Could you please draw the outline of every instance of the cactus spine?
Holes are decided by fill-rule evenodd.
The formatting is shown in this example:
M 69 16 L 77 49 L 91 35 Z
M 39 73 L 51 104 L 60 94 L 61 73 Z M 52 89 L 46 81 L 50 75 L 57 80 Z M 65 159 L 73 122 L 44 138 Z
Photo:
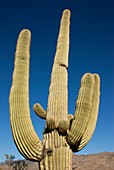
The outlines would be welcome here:
M 46 120 L 46 124 L 43 137 L 42 143 L 39 138 L 35 132 L 30 118 L 29 99 L 29 61 L 30 39 L 31 35 L 29 30 L 23 30 L 20 34 L 18 39 L 16 51 L 15 56 L 15 65 L 14 69 L 12 86 L 11 88 L 9 102 L 10 100 L 10 115 L 11 127 L 14 140 L 17 147 L 21 154 L 27 159 L 39 162 L 39 166 L 41 170 L 72 170 L 72 157 L 73 151 L 78 151 L 82 149 L 90 140 L 95 128 L 96 124 L 99 104 L 100 84 L 100 80 L 98 74 L 93 74 L 87 73 L 82 77 L 81 84 L 78 97 L 76 104 L 76 109 L 74 115 L 75 116 L 68 114 L 68 92 L 67 88 L 68 78 L 67 70 L 68 66 L 69 40 L 70 13 L 70 12 L 69 10 L 64 10 L 63 12 L 58 39 L 54 62 L 52 70 L 51 79 L 49 90 L 48 103 L 46 112 L 39 103 L 35 104 L 33 108 L 36 114 L 40 117 Z

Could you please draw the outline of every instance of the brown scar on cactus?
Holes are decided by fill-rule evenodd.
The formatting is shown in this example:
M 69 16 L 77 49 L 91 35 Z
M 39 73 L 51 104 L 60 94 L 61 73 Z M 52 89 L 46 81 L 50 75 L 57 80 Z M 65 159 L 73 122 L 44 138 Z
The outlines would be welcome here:
M 31 32 L 27 29 L 22 30 L 18 38 L 15 55 L 14 72 L 13 71 L 12 85 L 10 91 L 9 103 L 10 105 L 10 121 L 13 138 L 19 152 L 27 159 L 33 161 L 37 161 L 40 170 L 72 170 L 72 160 L 73 152 L 77 152 L 84 148 L 91 138 L 94 132 L 96 125 L 98 114 L 99 105 L 100 99 L 100 78 L 98 74 L 85 73 L 81 80 L 79 92 L 75 108 L 74 115 L 68 113 L 68 75 L 67 71 L 68 65 L 69 45 L 70 23 L 70 17 L 71 15 L 70 10 L 66 9 L 63 12 L 60 24 L 60 28 L 57 43 L 53 67 L 52 66 L 52 71 L 49 90 L 47 107 L 46 112 L 38 102 L 33 107 L 33 108 L 37 116 L 38 116 L 46 121 L 43 136 L 43 140 L 41 141 L 35 131 L 30 117 L 29 96 L 29 76 L 30 54 L 30 50 Z

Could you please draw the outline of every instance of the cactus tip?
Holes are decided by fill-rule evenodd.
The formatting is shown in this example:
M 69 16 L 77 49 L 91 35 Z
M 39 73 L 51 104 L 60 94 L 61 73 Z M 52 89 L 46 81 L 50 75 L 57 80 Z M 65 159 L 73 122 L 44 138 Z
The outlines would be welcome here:
M 81 81 L 81 83 L 93 84 L 94 83 L 94 79 L 92 74 L 90 73 L 85 73 L 82 78 Z
M 71 15 L 71 13 L 69 9 L 65 9 L 63 12 L 63 14 Z
M 23 35 L 31 37 L 31 33 L 29 29 L 24 29 L 20 32 L 19 36 Z
M 100 76 L 98 74 L 94 73 L 93 75 L 95 80 L 98 82 L 100 82 Z

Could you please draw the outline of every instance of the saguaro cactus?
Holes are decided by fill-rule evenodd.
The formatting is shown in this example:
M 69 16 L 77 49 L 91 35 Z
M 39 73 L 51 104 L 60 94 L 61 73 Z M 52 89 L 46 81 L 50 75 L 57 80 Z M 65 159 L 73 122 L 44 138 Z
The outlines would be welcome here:
M 35 132 L 30 118 L 29 99 L 29 55 L 30 41 L 31 35 L 30 31 L 26 29 L 21 32 L 18 39 L 15 56 L 15 64 L 13 76 L 13 80 L 11 89 L 10 94 L 10 115 L 11 127 L 14 141 L 18 149 L 23 156 L 27 159 L 34 161 L 38 161 L 40 170 L 72 170 L 72 157 L 73 153 L 80 150 L 87 144 L 91 137 L 94 131 L 96 123 L 98 111 L 99 103 L 100 89 L 100 80 L 97 74 L 86 73 L 82 78 L 78 98 L 76 102 L 76 107 L 74 115 L 68 114 L 68 92 L 67 85 L 68 79 L 67 72 L 68 64 L 69 42 L 70 10 L 64 10 L 61 21 L 60 28 L 54 62 L 52 70 L 51 79 L 49 90 L 48 102 L 46 111 L 42 108 L 40 104 L 35 104 L 33 108 L 36 114 L 40 117 L 46 120 L 46 123 L 43 135 L 43 141 L 41 142 L 39 138 Z

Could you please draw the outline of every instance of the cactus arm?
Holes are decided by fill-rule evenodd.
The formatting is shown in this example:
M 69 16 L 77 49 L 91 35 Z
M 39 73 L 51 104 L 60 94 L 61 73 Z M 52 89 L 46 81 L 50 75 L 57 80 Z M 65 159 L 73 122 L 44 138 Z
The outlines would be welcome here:
M 35 103 L 37 104 L 34 104 L 33 109 L 37 116 L 38 116 L 43 119 L 46 119 L 46 112 L 39 103 Z
M 47 110 L 47 117 L 46 121 L 50 119 L 52 122 L 53 123 L 54 121 L 51 119 L 55 119 L 56 125 L 52 127 L 56 127 L 59 125 L 59 121 L 62 119 L 65 119 L 65 121 L 68 121 L 67 117 L 68 109 L 68 91 L 67 86 L 68 82 L 67 81 L 68 77 L 67 73 L 68 63 L 69 43 L 69 34 L 70 16 L 70 11 L 68 10 L 64 10 L 61 21 L 59 35 L 58 37 L 56 50 L 54 62 L 52 70 L 51 81 L 49 91 L 48 101 Z M 51 124 L 50 120 L 49 122 L 45 121 L 48 123 L 46 124 Z M 52 118 L 49 118 L 50 116 Z M 46 126 L 50 127 L 48 125 Z M 63 121 L 64 123 L 64 120 Z
M 74 151 L 78 151 L 82 149 L 89 141 L 90 140 L 95 128 L 98 113 L 99 99 L 99 79 L 97 74 L 91 75 L 93 74 L 86 74 L 84 75 L 81 82 L 81 86 L 76 104 L 76 108 L 73 120 L 71 126 L 69 133 L 68 131 L 67 139 L 69 143 L 70 143 L 74 150 Z
M 30 40 L 31 34 L 30 36 L 30 31 L 25 29 L 20 33 L 17 44 L 15 56 L 15 65 L 14 69 L 12 86 L 10 92 L 10 96 L 9 100 L 10 106 L 10 120 L 12 132 L 15 144 L 22 155 L 27 159 L 33 160 L 36 161 L 40 161 L 42 158 L 42 152 L 43 146 L 39 138 L 35 132 L 30 118 L 29 99 L 29 56 L 30 58 L 29 52 L 30 44 Z
M 92 107 L 90 116 L 88 120 L 88 123 L 87 123 L 85 131 L 80 143 L 78 150 L 78 151 L 80 150 L 87 145 L 87 144 L 91 138 L 95 129 L 98 115 L 99 102 L 100 90 L 100 79 L 98 75 L 97 74 L 93 74 L 94 80 L 94 88 L 92 100 Z

